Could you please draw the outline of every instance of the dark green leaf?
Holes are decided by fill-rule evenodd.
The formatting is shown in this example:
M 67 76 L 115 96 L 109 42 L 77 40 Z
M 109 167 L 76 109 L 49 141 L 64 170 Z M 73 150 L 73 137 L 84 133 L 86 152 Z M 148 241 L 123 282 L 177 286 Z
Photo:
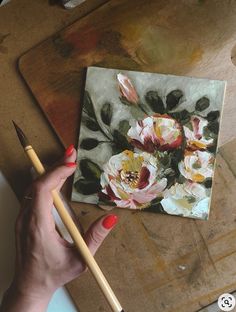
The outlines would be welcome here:
M 83 118 L 83 122 L 87 128 L 93 131 L 98 131 L 100 130 L 99 125 L 96 123 L 97 122 L 93 120 L 88 118 Z
M 121 120 L 119 123 L 119 130 L 122 134 L 126 135 L 130 127 L 129 121 L 127 120 Z
M 102 172 L 101 168 L 96 164 L 90 160 L 88 159 L 82 159 L 79 164 L 79 167 L 83 176 L 87 179 L 94 180 L 99 180 Z
M 207 188 L 211 188 L 212 186 L 212 178 L 206 178 L 204 182 L 204 186 Z
M 97 139 L 90 138 L 86 138 L 85 140 L 84 138 L 80 144 L 80 148 L 87 150 L 90 150 L 98 146 L 99 142 Z
M 214 138 L 214 140 L 213 144 L 207 147 L 207 150 L 210 152 L 215 154 L 217 149 L 217 138 Z
M 84 96 L 84 109 L 89 116 L 91 117 L 95 117 L 95 113 L 93 103 L 90 96 L 88 91 L 85 91 Z
M 212 111 L 208 113 L 206 118 L 207 118 L 208 121 L 214 121 L 218 119 L 220 115 L 220 111 L 218 110 L 214 111 Z
M 175 108 L 176 108 L 180 101 L 180 100 L 183 96 L 183 92 L 180 90 L 174 90 L 172 91 L 167 95 L 166 100 L 167 109 L 170 110 L 174 109 Z
M 196 110 L 201 112 L 202 111 L 203 111 L 209 107 L 210 103 L 209 99 L 207 97 L 203 97 L 199 99 L 196 103 L 195 108 Z
M 191 117 L 191 115 L 185 108 L 184 110 L 176 112 L 170 113 L 168 114 L 171 116 L 177 120 L 178 121 L 182 123 L 180 124 L 185 124 L 189 122 Z
M 163 114 L 165 112 L 165 108 L 162 100 L 158 94 L 158 92 L 156 91 L 148 91 L 145 96 L 145 99 L 147 103 L 152 110 L 153 112 Z
M 127 136 L 125 136 L 120 132 L 118 130 L 114 130 L 113 134 L 113 138 L 115 146 L 114 147 L 116 151 L 120 151 L 120 152 L 127 149 L 133 149 L 133 148 L 129 143 L 126 137 Z
M 211 121 L 213 122 L 209 122 L 209 124 L 207 126 L 208 129 L 215 134 L 218 134 L 219 130 L 219 122 L 217 121 Z
M 216 134 L 211 131 L 208 127 L 209 126 L 205 126 L 203 129 L 203 134 L 206 139 L 211 139 L 214 138 L 212 139 L 216 138 Z
M 152 201 L 148 207 L 144 209 L 145 212 L 160 213 L 162 213 L 167 214 L 160 203 L 160 200 L 163 198 L 159 198 L 157 201 L 153 202 Z
M 186 198 L 189 204 L 190 202 L 190 204 L 196 202 L 196 198 L 194 196 L 190 195 L 188 196 L 186 196 Z
M 102 108 L 101 111 L 101 118 L 105 125 L 106 124 L 108 126 L 110 125 L 112 117 L 112 107 L 110 103 L 105 103 Z
M 74 186 L 77 191 L 78 192 L 84 195 L 91 195 L 100 191 L 101 190 L 101 186 L 99 182 L 100 181 L 91 181 L 83 179 L 80 179 L 74 183 Z

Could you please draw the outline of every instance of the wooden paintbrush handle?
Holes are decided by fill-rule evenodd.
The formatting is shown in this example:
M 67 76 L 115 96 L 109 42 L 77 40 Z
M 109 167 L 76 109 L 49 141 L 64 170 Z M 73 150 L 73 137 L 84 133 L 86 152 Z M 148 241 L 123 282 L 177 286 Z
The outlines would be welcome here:
M 114 312 L 123 312 L 122 308 L 119 302 L 94 258 L 91 253 L 69 213 L 66 209 L 62 200 L 59 194 L 56 190 L 52 190 L 53 201 L 54 205 L 57 210 L 59 215 L 72 238 L 76 246 L 91 272 L 95 278 L 110 306 Z M 25 151 L 38 174 L 41 175 L 45 173 L 45 170 L 40 160 L 35 152 L 30 145 L 25 148 Z

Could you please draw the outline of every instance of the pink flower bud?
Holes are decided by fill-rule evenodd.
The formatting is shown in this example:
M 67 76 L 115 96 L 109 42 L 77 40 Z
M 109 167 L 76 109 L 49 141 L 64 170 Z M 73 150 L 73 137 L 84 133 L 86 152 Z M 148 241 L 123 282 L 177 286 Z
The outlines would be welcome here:
M 138 104 L 139 98 L 137 93 L 134 87 L 128 77 L 120 73 L 117 76 L 118 81 L 119 85 L 119 89 L 122 96 L 123 97 L 130 103 L 133 104 Z

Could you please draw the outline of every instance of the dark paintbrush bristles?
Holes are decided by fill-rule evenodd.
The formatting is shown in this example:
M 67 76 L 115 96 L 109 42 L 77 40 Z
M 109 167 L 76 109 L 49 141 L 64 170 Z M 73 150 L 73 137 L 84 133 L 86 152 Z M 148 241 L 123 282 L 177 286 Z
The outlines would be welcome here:
M 31 145 L 30 144 L 27 138 L 23 132 L 16 124 L 12 119 L 12 121 L 14 126 L 17 133 L 18 139 L 19 137 L 20 142 L 24 149 L 27 146 Z

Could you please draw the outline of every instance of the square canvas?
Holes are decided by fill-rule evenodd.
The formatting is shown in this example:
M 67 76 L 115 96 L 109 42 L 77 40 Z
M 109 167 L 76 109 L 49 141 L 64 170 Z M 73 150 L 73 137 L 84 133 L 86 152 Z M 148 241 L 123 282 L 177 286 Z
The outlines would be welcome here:
M 226 83 L 222 81 L 149 73 L 92 67 L 88 67 L 87 71 L 78 148 L 78 167 L 74 176 L 72 199 L 74 201 L 96 204 L 103 207 L 107 205 L 121 208 L 142 210 L 144 212 L 158 212 L 187 217 L 202 219 L 208 219 L 210 208 L 212 183 L 219 131 L 219 125 Z

